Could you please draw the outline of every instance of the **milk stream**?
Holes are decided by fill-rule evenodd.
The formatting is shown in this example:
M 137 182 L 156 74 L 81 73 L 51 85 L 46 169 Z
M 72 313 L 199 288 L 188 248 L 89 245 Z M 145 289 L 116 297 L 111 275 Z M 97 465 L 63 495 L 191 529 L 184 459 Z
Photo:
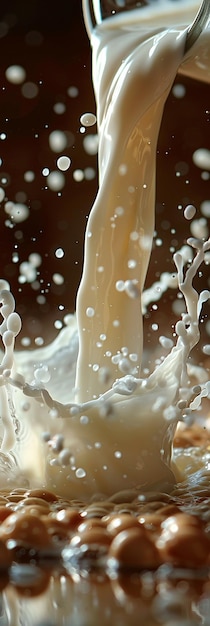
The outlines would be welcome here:
M 176 325 L 177 341 L 163 361 L 148 378 L 143 378 L 141 372 L 143 336 L 142 325 L 142 311 L 154 298 L 154 288 L 144 294 L 144 282 L 150 258 L 154 227 L 155 175 L 156 145 L 165 102 L 178 71 L 201 80 L 210 81 L 209 30 L 203 33 L 190 52 L 184 56 L 187 25 L 192 21 L 199 3 L 186 1 L 168 10 L 168 3 L 152 4 L 140 11 L 132 11 L 124 17 L 117 16 L 104 21 L 92 34 L 93 60 L 93 77 L 96 97 L 99 138 L 99 191 L 87 225 L 83 278 L 78 291 L 76 316 L 72 316 L 68 325 L 50 346 L 31 352 L 14 352 L 14 342 L 21 325 L 7 281 L 1 280 L 2 323 L 0 328 L 5 351 L 1 366 L 1 432 L 0 481 L 2 485 L 42 484 L 66 497 L 87 499 L 96 494 L 110 495 L 119 491 L 148 489 L 154 486 L 168 490 L 180 474 L 172 460 L 173 437 L 178 421 L 191 419 L 191 414 L 210 393 L 210 384 L 201 376 L 196 386 L 190 386 L 189 353 L 199 340 L 199 318 L 202 305 L 210 296 L 207 288 L 199 296 L 193 286 L 193 279 L 210 249 L 210 241 L 195 236 L 187 241 L 188 257 L 181 251 L 174 256 L 176 276 L 165 273 L 162 279 L 162 292 L 175 281 L 185 299 L 186 311 Z M 189 207 L 185 219 L 191 219 L 192 211 Z M 161 339 L 167 348 L 167 339 Z

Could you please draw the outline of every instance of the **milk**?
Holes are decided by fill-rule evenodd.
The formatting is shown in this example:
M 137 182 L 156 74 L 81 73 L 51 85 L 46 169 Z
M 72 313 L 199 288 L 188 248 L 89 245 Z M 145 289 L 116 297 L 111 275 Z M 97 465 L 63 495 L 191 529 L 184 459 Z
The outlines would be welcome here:
M 190 389 L 187 361 L 191 349 L 199 340 L 199 299 L 192 286 L 192 280 L 209 248 L 209 242 L 189 241 L 195 252 L 195 260 L 184 279 L 182 254 L 176 256 L 177 280 L 186 302 L 186 314 L 176 325 L 177 343 L 160 366 L 145 380 L 141 371 L 143 337 L 142 324 L 142 307 L 144 282 L 150 257 L 154 226 L 155 175 L 156 146 L 164 105 L 176 75 L 180 71 L 202 80 L 209 80 L 210 63 L 207 51 L 209 30 L 203 34 L 190 52 L 185 56 L 186 27 L 193 17 L 198 4 L 187 1 L 169 11 L 166 3 L 152 4 L 143 10 L 105 20 L 92 34 L 94 87 L 96 95 L 99 138 L 99 191 L 87 225 L 83 276 L 78 292 L 76 318 L 72 316 L 69 325 L 51 346 L 38 351 L 15 354 L 15 361 L 2 369 L 2 402 L 7 412 L 2 428 L 4 457 L 7 463 L 6 478 L 10 484 L 28 481 L 32 484 L 42 484 L 67 497 L 87 499 L 96 494 L 110 495 L 118 491 L 139 490 L 156 487 L 169 490 L 176 479 L 176 468 L 171 469 L 172 442 L 176 426 L 192 403 L 195 393 Z M 10 330 L 12 350 L 16 324 L 10 328 L 7 316 L 3 335 Z M 207 290 L 200 298 L 200 304 L 210 296 Z M 5 439 L 5 432 L 10 432 L 10 440 Z M 208 388 L 204 385 L 203 392 L 208 394 Z M 11 418 L 12 402 L 15 408 Z

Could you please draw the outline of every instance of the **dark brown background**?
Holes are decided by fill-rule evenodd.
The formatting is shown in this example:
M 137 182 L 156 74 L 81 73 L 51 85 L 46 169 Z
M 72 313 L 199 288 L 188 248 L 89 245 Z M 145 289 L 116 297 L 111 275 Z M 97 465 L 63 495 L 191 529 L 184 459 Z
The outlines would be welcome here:
M 0 143 L 0 156 L 3 161 L 0 170 L 0 182 L 6 174 L 7 182 L 5 189 L 9 200 L 15 200 L 17 193 L 24 191 L 27 196 L 26 202 L 30 208 L 30 216 L 26 221 L 9 228 L 5 226 L 6 213 L 0 207 L 0 222 L 1 242 L 0 253 L 1 275 L 9 281 L 17 301 L 17 309 L 22 316 L 24 325 L 20 338 L 31 334 L 33 348 L 35 336 L 43 336 L 46 342 L 56 335 L 54 320 L 63 319 L 63 314 L 74 311 L 76 290 L 81 276 L 84 232 L 87 217 L 97 189 L 97 175 L 93 181 L 75 182 L 72 174 L 76 168 L 97 167 L 96 157 L 88 155 L 84 151 L 79 118 L 83 112 L 96 110 L 91 84 L 91 56 L 89 44 L 83 23 L 80 0 L 61 0 L 56 4 L 49 1 L 31 0 L 8 0 L 0 6 L 0 133 L 5 132 L 8 138 Z M 157 159 L 157 235 L 165 241 L 164 247 L 154 247 L 153 263 L 148 273 L 148 285 L 164 270 L 174 271 L 172 256 L 168 251 L 171 244 L 177 249 L 184 238 L 189 235 L 189 227 L 176 205 L 192 203 L 199 207 L 202 200 L 209 198 L 209 181 L 201 181 L 201 171 L 192 163 L 192 153 L 197 148 L 204 147 L 209 148 L 209 116 L 206 112 L 209 107 L 209 87 L 179 77 L 178 81 L 186 85 L 186 96 L 180 100 L 170 95 L 166 108 L 159 140 Z M 65 175 L 66 183 L 61 195 L 46 188 L 46 180 L 42 174 L 43 168 L 56 169 L 57 154 L 50 150 L 48 136 L 55 128 L 73 133 L 71 145 L 62 152 L 72 159 L 71 166 Z M 39 252 L 42 256 L 42 263 L 39 269 L 40 291 L 34 291 L 30 284 L 20 285 L 18 281 L 19 272 L 18 265 L 12 262 L 12 255 L 16 249 L 19 254 L 20 262 L 27 261 L 30 252 Z M 21 92 L 21 86 L 9 83 L 5 77 L 5 69 L 12 64 L 22 65 L 26 69 L 28 81 L 36 83 L 40 89 L 36 98 L 26 99 Z M 162 299 L 161 313 L 150 310 L 147 316 L 147 335 L 150 342 L 151 323 L 158 322 L 161 326 L 161 331 L 168 335 L 176 318 L 171 312 L 170 300 L 175 294 L 171 292 Z M 65 280 L 64 285 L 56 286 L 52 280 L 53 272 L 64 274 Z M 177 179 L 176 172 L 178 162 L 187 163 L 188 172 Z M 65 113 L 57 115 L 52 108 L 56 102 L 63 102 L 66 107 Z M 78 98 L 70 98 L 66 92 L 71 84 L 79 88 Z M 35 171 L 35 180 L 31 183 L 25 182 L 23 176 L 26 170 Z M 63 259 L 56 259 L 54 252 L 58 246 L 66 250 Z M 45 304 L 38 304 L 37 296 L 47 289 Z M 29 42 L 33 31 L 41 34 L 35 37 L 36 45 Z M 205 267 L 205 286 L 209 272 Z M 64 311 L 59 310 L 59 305 L 64 305 Z M 177 233 L 170 233 L 174 226 Z

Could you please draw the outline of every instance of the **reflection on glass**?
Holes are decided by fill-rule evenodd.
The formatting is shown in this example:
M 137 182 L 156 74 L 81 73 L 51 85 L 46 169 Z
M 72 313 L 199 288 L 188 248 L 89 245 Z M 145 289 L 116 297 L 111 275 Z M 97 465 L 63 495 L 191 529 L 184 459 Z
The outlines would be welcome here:
M 113 14 L 123 12 L 134 9 L 141 8 L 150 4 L 152 0 L 97 0 L 93 1 L 94 8 L 96 14 L 100 14 L 102 19 L 109 17 Z
M 101 21 L 118 13 L 128 11 L 135 9 L 141 9 L 152 4 L 157 5 L 158 1 L 162 5 L 161 0 L 83 0 L 83 3 L 94 18 L 96 21 L 96 23 L 100 23 Z M 173 4 L 175 2 L 181 2 L 181 0 L 168 0 L 169 4 Z
M 69 573 L 59 570 L 42 569 L 36 566 L 23 565 L 19 570 L 14 566 L 11 581 L 7 585 L 2 576 L 1 584 L 2 588 L 0 603 L 0 626 L 99 626 L 119 625 L 124 626 L 136 626 L 141 623 L 147 626 L 166 626 L 166 620 L 168 626 L 188 626 L 192 623 L 197 626 L 204 623 L 210 600 L 209 586 L 198 576 L 193 580 L 181 578 L 177 580 L 167 571 L 160 573 L 158 577 L 154 574 L 131 575 L 125 576 L 119 572 L 111 580 L 106 573 L 99 572 L 85 572 L 81 574 L 76 571 Z

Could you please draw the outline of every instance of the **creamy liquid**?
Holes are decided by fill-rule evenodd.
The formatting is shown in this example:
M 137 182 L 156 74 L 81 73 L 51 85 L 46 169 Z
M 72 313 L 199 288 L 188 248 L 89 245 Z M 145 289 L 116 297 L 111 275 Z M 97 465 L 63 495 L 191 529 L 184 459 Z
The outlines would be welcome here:
M 155 174 L 156 144 L 165 102 L 177 72 L 181 71 L 200 79 L 209 80 L 210 62 L 207 50 L 209 31 L 203 34 L 185 59 L 186 25 L 192 21 L 199 3 L 186 2 L 167 13 L 165 2 L 157 12 L 153 5 L 141 11 L 126 13 L 125 19 L 116 17 L 106 21 L 96 29 L 92 36 L 94 83 L 96 95 L 99 136 L 99 192 L 88 222 L 85 246 L 84 272 L 77 298 L 77 321 L 79 333 L 79 353 L 76 370 L 76 390 L 74 386 L 75 364 L 77 357 L 77 328 L 74 316 L 69 326 L 50 347 L 35 352 L 16 354 L 15 365 L 3 363 L 2 402 L 6 410 L 3 428 L 2 482 L 22 482 L 26 479 L 34 483 L 41 482 L 62 495 L 74 498 L 88 498 L 97 492 L 109 495 L 118 491 L 147 488 L 155 484 L 167 490 L 176 478 L 171 470 L 171 448 L 175 429 L 196 393 L 188 389 L 187 356 L 199 339 L 198 318 L 198 296 L 193 289 L 192 280 L 210 245 L 194 241 L 190 243 L 197 249 L 197 257 L 183 280 L 182 255 L 176 255 L 179 286 L 186 300 L 186 315 L 177 325 L 177 345 L 147 380 L 141 379 L 142 342 L 142 293 L 150 256 L 154 226 Z M 2 328 L 6 352 L 11 357 L 16 329 L 15 322 L 9 319 L 10 312 Z M 201 296 L 200 304 L 210 296 L 208 291 Z M 44 430 L 46 443 L 40 443 Z M 16 409 L 11 416 L 12 401 Z M 24 376 L 17 378 L 16 370 Z M 199 402 L 202 391 L 198 390 Z M 9 330 L 12 335 L 4 335 Z

